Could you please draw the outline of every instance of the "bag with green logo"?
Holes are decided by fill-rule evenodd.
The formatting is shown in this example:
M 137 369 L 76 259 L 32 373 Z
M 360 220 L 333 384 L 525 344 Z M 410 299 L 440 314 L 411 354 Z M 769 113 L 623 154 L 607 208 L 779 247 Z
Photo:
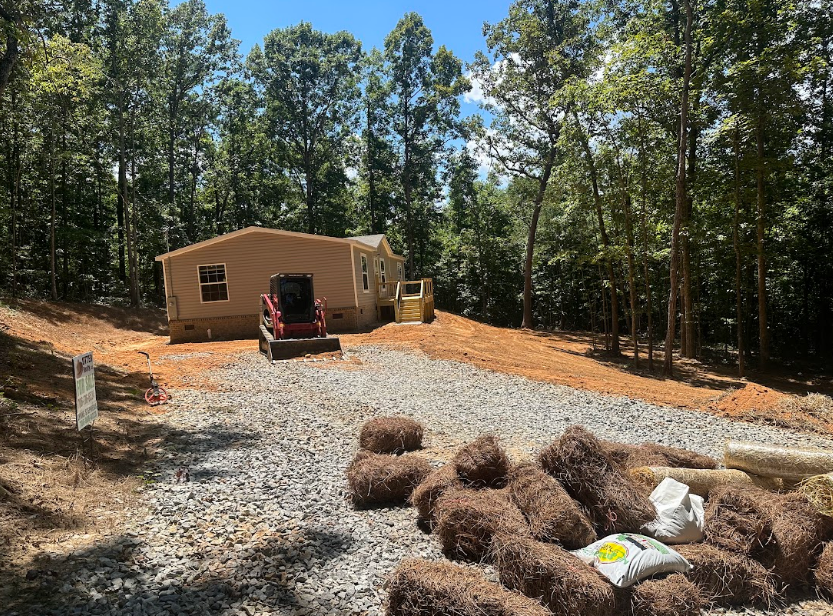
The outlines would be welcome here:
M 584 548 L 571 552 L 583 561 L 594 566 L 615 585 L 622 588 L 628 587 L 640 580 L 659 573 L 687 572 L 692 568 L 687 560 L 669 547 L 654 539 L 636 533 L 622 533 L 608 536 Z

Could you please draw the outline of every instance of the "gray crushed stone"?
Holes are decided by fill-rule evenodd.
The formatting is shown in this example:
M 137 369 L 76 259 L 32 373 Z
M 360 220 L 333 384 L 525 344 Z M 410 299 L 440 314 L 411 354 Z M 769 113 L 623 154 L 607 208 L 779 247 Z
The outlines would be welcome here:
M 496 373 L 451 361 L 432 360 L 421 354 L 363 346 L 352 354 L 360 362 L 284 363 L 272 365 L 255 353 L 240 355 L 234 363 L 215 373 L 216 391 L 178 390 L 164 420 L 172 430 L 142 492 L 146 510 L 129 521 L 126 532 L 95 548 L 71 554 L 61 569 L 72 574 L 47 578 L 22 614 L 89 614 L 150 615 L 207 614 L 249 616 L 268 615 L 383 615 L 385 577 L 403 557 L 443 558 L 435 541 L 417 527 L 411 508 L 353 509 L 345 499 L 344 471 L 355 450 L 358 430 L 365 420 L 380 413 L 412 416 L 427 427 L 425 454 L 436 463 L 463 442 L 489 431 L 500 435 L 514 459 L 530 455 L 571 425 L 579 422 L 601 437 L 631 443 L 653 441 L 719 456 L 727 437 L 789 445 L 833 446 L 832 440 L 771 427 L 733 422 L 710 415 L 595 394 Z M 827 602 L 806 599 L 768 613 L 814 616 L 833 614 Z M 742 607 L 737 610 L 714 610 L 714 614 L 767 614 Z M 191 481 L 175 484 L 175 472 L 187 467 Z

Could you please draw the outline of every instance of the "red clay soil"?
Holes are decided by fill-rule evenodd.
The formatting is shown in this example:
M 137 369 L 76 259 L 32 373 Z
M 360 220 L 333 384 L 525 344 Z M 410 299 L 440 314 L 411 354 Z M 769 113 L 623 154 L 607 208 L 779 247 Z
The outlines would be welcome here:
M 633 372 L 628 365 L 604 361 L 590 356 L 593 340 L 584 334 L 555 333 L 499 328 L 483 324 L 449 313 L 439 311 L 432 325 L 386 325 L 369 333 L 341 337 L 347 347 L 360 344 L 370 344 L 419 349 L 432 357 L 460 361 L 495 371 L 523 376 L 531 379 L 613 395 L 622 395 L 657 404 L 697 409 L 701 408 L 732 384 L 717 375 L 703 373 L 692 375 L 690 370 L 684 371 L 686 380 L 665 380 Z M 697 386 L 690 381 L 699 381 Z
M 412 325 L 387 324 L 367 333 L 340 336 L 344 349 L 369 344 L 422 351 L 433 358 L 461 361 L 486 369 L 610 395 L 626 396 L 656 404 L 701 410 L 723 416 L 801 428 L 807 418 L 781 407 L 787 392 L 830 391 L 793 374 L 769 375 L 759 383 L 748 383 L 697 361 L 677 360 L 674 380 L 658 377 L 663 354 L 657 353 L 654 374 L 648 371 L 643 348 L 640 370 L 633 369 L 629 355 L 611 358 L 596 350 L 602 342 L 585 333 L 554 333 L 493 327 L 439 310 L 432 324 Z M 106 364 L 128 376 L 132 386 L 143 391 L 146 386 L 146 364 L 137 351 L 150 353 L 158 380 L 173 387 L 215 387 L 203 374 L 233 362 L 236 354 L 250 352 L 257 348 L 254 340 L 224 341 L 170 345 L 164 311 L 149 309 L 134 312 L 127 309 L 75 304 L 20 301 L 0 307 L 0 328 L 35 345 L 67 355 L 94 350 L 97 363 Z M 815 420 L 805 422 L 814 431 L 833 432 L 833 422 Z M 322 362 L 321 367 L 355 369 L 349 362 Z
M 613 395 L 622 395 L 656 404 L 700 410 L 735 419 L 760 422 L 803 430 L 833 433 L 833 417 L 827 418 L 797 410 L 795 404 L 785 406 L 784 401 L 797 399 L 789 393 L 805 394 L 812 390 L 830 395 L 831 383 L 822 379 L 810 380 L 793 373 L 772 373 L 763 378 L 754 377 L 770 386 L 738 379 L 727 372 L 693 360 L 675 360 L 675 379 L 660 378 L 662 352 L 655 354 L 655 374 L 648 371 L 644 348 L 639 371 L 632 367 L 632 350 L 625 345 L 621 358 L 611 358 L 593 349 L 603 344 L 586 333 L 554 333 L 493 327 L 438 310 L 436 320 L 430 325 L 403 325 L 389 324 L 367 333 L 342 337 L 344 347 L 369 344 L 421 350 L 430 357 L 460 361 L 495 371 L 523 376 L 531 379 Z

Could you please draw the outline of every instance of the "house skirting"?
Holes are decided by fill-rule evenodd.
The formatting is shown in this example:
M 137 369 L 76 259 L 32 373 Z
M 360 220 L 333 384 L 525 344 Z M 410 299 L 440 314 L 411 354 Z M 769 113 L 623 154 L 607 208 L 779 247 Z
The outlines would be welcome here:
M 214 340 L 257 339 L 259 334 L 260 314 L 244 315 L 173 320 L 169 321 L 170 343 L 204 342 Z M 358 331 L 357 310 L 354 306 L 347 308 L 328 308 L 326 317 L 328 333 L 342 333 Z

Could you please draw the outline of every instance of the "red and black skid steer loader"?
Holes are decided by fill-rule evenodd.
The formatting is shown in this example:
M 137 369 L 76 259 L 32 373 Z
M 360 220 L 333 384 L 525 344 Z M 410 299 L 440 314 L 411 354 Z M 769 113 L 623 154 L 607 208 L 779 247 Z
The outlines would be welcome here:
M 340 341 L 338 337 L 328 337 L 326 325 L 326 297 L 322 300 L 314 298 L 313 274 L 283 274 L 279 273 L 270 277 L 270 289 L 268 294 L 261 295 L 260 349 L 270 361 L 306 356 L 306 355 L 341 351 Z

